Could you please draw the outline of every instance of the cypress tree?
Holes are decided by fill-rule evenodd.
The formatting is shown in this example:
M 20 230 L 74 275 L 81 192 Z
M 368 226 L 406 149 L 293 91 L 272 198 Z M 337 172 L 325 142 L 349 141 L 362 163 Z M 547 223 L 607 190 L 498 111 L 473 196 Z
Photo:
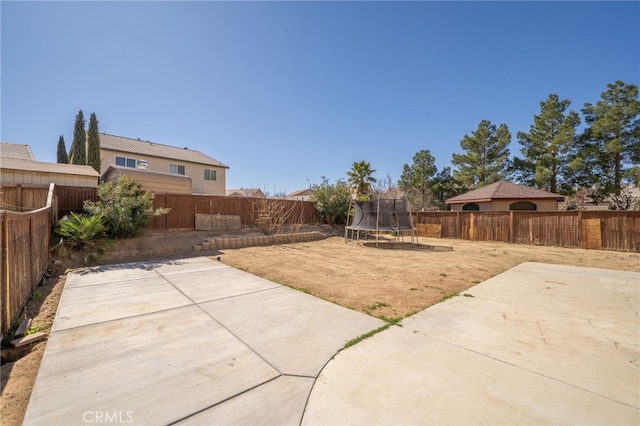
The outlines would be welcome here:
M 87 164 L 86 157 L 86 139 L 85 122 L 82 110 L 80 110 L 76 117 L 74 128 L 72 147 L 71 158 L 71 163 L 83 165 Z
M 62 135 L 60 135 L 57 147 L 57 163 L 67 164 L 68 162 L 68 155 L 66 149 L 64 138 Z
M 89 125 L 87 135 L 88 147 L 87 160 L 87 164 L 92 166 L 99 174 L 101 167 L 100 150 L 100 144 L 98 130 L 98 122 L 95 112 L 90 115 Z

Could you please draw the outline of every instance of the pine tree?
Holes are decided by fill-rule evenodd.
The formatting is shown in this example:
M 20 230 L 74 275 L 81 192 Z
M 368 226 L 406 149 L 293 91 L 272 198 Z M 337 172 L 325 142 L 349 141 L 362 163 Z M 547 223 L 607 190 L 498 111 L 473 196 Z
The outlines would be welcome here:
M 60 135 L 57 147 L 57 163 L 67 164 L 68 162 L 68 155 L 66 149 L 64 138 L 62 135 Z
M 521 151 L 525 160 L 518 159 L 513 162 L 520 167 L 525 168 L 529 171 L 529 178 L 523 183 L 556 193 L 568 166 L 568 159 L 575 136 L 575 130 L 580 121 L 578 114 L 572 111 L 564 114 L 571 102 L 567 99 L 560 101 L 556 94 L 550 94 L 547 100 L 540 103 L 541 110 L 540 114 L 534 116 L 534 121 L 528 133 L 522 132 L 517 133 L 518 140 L 522 147 Z
M 640 163 L 640 102 L 638 98 L 638 87 L 619 80 L 607 85 L 608 90 L 601 94 L 601 99 L 594 105 L 586 103 L 582 111 L 589 126 L 583 136 L 583 148 L 576 154 L 576 162 L 583 162 L 599 169 L 606 173 L 602 178 L 602 185 L 607 193 L 620 194 L 623 176 L 625 172 L 625 165 Z
M 98 130 L 98 122 L 95 112 L 90 115 L 89 125 L 87 135 L 88 147 L 87 160 L 87 164 L 90 165 L 99 173 L 101 172 L 100 145 L 99 135 Z
M 75 164 L 86 165 L 86 140 L 85 121 L 83 115 L 82 110 L 80 110 L 76 117 L 74 128 L 72 147 L 71 154 L 71 163 Z
M 429 197 L 433 195 L 434 176 L 437 172 L 437 168 L 435 164 L 435 159 L 431 154 L 429 150 L 424 149 L 414 155 L 412 165 L 404 164 L 402 173 L 398 185 L 408 196 L 413 206 L 417 209 L 424 211 L 428 204 Z
M 473 189 L 501 180 L 508 169 L 510 152 L 508 146 L 511 140 L 511 135 L 506 124 L 501 124 L 497 127 L 487 120 L 482 120 L 475 131 L 470 135 L 465 135 L 460 144 L 461 148 L 467 152 L 463 154 L 452 154 L 452 164 L 457 167 L 452 176 L 466 187 Z

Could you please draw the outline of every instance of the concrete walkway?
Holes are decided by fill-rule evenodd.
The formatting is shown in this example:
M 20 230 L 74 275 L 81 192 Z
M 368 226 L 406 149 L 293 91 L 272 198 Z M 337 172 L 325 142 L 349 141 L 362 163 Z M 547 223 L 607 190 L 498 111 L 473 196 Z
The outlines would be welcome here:
M 640 273 L 526 263 L 454 297 L 436 305 L 334 356 L 347 341 L 383 325 L 381 321 L 201 257 L 167 262 L 130 264 L 96 268 L 69 275 L 23 424 L 64 425 L 93 423 L 230 425 L 235 424 L 317 424 L 338 425 L 390 424 L 640 424 Z

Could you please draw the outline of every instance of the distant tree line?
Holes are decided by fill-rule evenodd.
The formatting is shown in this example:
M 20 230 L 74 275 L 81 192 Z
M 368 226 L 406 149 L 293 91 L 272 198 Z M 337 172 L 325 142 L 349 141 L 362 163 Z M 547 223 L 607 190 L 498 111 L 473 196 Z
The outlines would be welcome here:
M 63 135 L 60 135 L 57 146 L 57 162 L 83 165 L 91 165 L 99 174 L 101 166 L 99 134 L 98 133 L 98 121 L 95 113 L 91 113 L 90 117 L 88 130 L 85 130 L 85 120 L 82 110 L 79 111 L 75 119 L 72 145 L 68 154 L 66 148 Z
M 382 193 L 399 189 L 407 196 L 415 210 L 445 209 L 444 200 L 468 191 L 505 179 L 521 184 L 564 195 L 586 194 L 597 202 L 609 197 L 618 201 L 621 209 L 630 206 L 628 194 L 621 194 L 625 184 L 640 186 L 640 104 L 637 86 L 618 81 L 609 84 L 595 104 L 585 103 L 581 111 L 586 126 L 582 132 L 577 132 L 581 121 L 579 113 L 569 109 L 571 102 L 568 98 L 563 100 L 553 93 L 540 103 L 540 112 L 535 115 L 528 131 L 520 131 L 516 134 L 521 156 L 511 156 L 509 146 L 513 135 L 505 123 L 496 125 L 487 120 L 481 120 L 476 129 L 460 140 L 461 153 L 453 153 L 451 162 L 454 168 L 445 167 L 439 172 L 429 148 L 415 153 L 412 164 L 404 164 L 397 188 L 388 177 L 383 185 L 373 186 L 377 181 L 373 176 L 374 170 L 367 161 L 354 162 L 346 180 L 340 180 L 333 186 L 323 177 L 323 183 L 312 188 L 319 193 L 335 193 L 337 188 L 348 188 L 346 197 L 365 199 L 375 192 Z

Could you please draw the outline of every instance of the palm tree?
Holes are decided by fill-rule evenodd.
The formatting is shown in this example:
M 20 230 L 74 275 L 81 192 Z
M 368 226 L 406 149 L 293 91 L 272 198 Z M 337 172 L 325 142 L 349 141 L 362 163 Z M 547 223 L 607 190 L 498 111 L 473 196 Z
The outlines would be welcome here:
M 363 195 L 366 195 L 371 189 L 371 185 L 377 181 L 372 175 L 376 170 L 372 170 L 370 163 L 363 161 L 358 162 L 353 162 L 351 170 L 347 174 L 349 183 L 355 191 L 358 198 Z

